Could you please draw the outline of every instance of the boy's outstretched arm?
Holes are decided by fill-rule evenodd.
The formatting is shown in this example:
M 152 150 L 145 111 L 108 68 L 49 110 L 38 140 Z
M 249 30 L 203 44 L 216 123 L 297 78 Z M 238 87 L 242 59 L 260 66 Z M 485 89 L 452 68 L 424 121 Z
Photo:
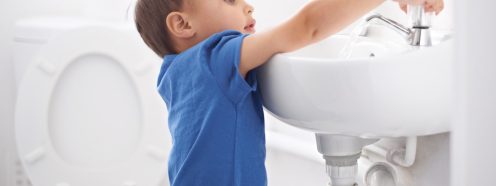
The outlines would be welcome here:
M 339 31 L 385 1 L 383 0 L 314 0 L 306 5 L 298 14 L 282 24 L 268 31 L 251 35 L 245 38 L 241 50 L 241 59 L 239 67 L 239 73 L 244 77 L 251 70 L 263 64 L 276 53 L 289 52 L 303 47 L 323 39 Z

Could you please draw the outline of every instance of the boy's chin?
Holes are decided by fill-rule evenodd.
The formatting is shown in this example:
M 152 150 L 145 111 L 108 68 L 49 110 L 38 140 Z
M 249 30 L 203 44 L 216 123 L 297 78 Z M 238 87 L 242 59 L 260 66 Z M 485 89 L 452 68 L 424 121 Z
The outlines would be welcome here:
M 243 32 L 245 34 L 254 34 L 256 32 L 255 28 L 247 28 L 249 29 L 244 29 Z

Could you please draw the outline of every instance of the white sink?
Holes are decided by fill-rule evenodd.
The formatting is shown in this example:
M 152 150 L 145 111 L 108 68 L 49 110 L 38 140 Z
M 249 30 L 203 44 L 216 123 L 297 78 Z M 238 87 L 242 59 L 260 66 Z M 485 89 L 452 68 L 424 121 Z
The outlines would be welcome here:
M 259 69 L 259 82 L 264 101 L 264 106 L 272 115 L 290 125 L 317 133 L 330 134 L 339 134 L 370 138 L 379 137 L 391 137 L 427 135 L 449 131 L 449 120 L 452 96 L 452 84 L 453 39 L 445 39 L 441 42 L 437 40 L 436 45 L 431 47 L 418 49 L 401 42 L 389 40 L 383 38 L 375 39 L 362 37 L 358 38 L 356 45 L 350 47 L 352 51 L 349 58 L 340 55 L 342 49 L 347 45 L 351 37 L 343 35 L 335 35 L 323 41 L 294 52 L 275 55 L 269 62 Z

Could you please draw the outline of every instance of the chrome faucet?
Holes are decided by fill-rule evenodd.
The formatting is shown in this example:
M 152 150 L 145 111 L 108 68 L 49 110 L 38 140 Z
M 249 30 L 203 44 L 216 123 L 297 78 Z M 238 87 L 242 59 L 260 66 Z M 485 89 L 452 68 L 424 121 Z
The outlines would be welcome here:
M 432 45 L 430 33 L 430 14 L 425 14 L 423 6 L 408 6 L 408 13 L 412 23 L 411 28 L 406 27 L 395 21 L 385 17 L 379 14 L 372 15 L 366 18 L 366 22 L 370 22 L 371 20 L 376 19 L 380 20 L 384 22 L 394 30 L 404 36 L 409 44 L 413 46 L 430 46 Z M 364 30 L 361 35 L 366 35 L 367 30 Z

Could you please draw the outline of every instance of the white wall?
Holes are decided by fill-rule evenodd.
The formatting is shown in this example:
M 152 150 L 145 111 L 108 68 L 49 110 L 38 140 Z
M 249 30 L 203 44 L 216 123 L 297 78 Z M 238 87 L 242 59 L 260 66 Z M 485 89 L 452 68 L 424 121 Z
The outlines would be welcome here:
M 476 185 L 495 185 L 494 170 L 496 163 L 495 135 L 496 127 L 496 59 L 495 53 L 496 34 L 496 12 L 494 8 L 496 5 L 496 1 L 480 0 L 456 0 L 456 17 L 457 23 L 456 27 L 457 35 L 456 54 L 457 85 L 458 101 L 456 105 L 457 110 L 454 120 L 452 144 L 452 157 L 453 168 L 451 172 L 453 185 L 457 186 Z

